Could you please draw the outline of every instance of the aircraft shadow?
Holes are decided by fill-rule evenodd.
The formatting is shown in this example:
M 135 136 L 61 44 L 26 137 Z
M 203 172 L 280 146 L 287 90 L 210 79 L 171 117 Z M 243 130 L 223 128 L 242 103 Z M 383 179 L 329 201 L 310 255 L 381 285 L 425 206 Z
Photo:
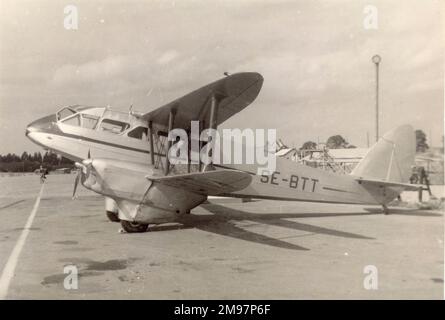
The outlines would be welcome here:
M 439 217 L 443 216 L 443 214 L 417 209 L 405 209 L 389 208 L 389 215 L 400 215 L 413 216 L 434 217 Z M 371 208 L 366 208 L 363 210 L 365 210 L 370 213 L 376 213 L 380 212 L 381 215 L 381 209 Z
M 0 210 L 1 210 L 12 207 L 16 205 L 26 201 L 27 200 L 19 200 L 8 204 L 1 207 L 0 206 Z
M 150 224 L 149 231 L 152 232 L 170 231 L 179 230 L 190 229 L 194 228 L 194 227 L 190 225 L 186 225 L 182 223 L 182 221 L 181 220 L 180 224 L 168 225 L 157 225 L 151 226 Z
M 372 240 L 373 238 L 358 234 L 331 229 L 283 219 L 310 217 L 320 217 L 368 215 L 376 213 L 333 213 L 325 214 L 321 213 L 313 214 L 297 214 L 285 213 L 257 214 L 230 208 L 213 203 L 200 205 L 212 214 L 198 215 L 188 215 L 178 220 L 183 226 L 169 229 L 183 229 L 196 228 L 205 231 L 221 235 L 280 248 L 295 250 L 310 250 L 310 249 L 278 239 L 257 233 L 248 231 L 236 225 L 236 221 L 249 220 L 260 224 L 264 224 L 276 226 L 312 233 L 353 239 Z

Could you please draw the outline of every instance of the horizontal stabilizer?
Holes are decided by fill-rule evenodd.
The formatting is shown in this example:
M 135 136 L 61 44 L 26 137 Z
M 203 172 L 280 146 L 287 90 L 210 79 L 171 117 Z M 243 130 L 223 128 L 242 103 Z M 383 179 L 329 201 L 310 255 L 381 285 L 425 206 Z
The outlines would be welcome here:
M 214 171 L 200 172 L 195 173 L 158 177 L 147 176 L 146 178 L 154 182 L 156 182 L 176 188 L 185 189 L 197 193 L 207 195 L 215 195 L 237 191 L 246 188 L 250 183 L 252 179 L 251 175 L 247 173 L 235 170 L 218 170 Z
M 422 185 L 403 183 L 394 182 L 382 181 L 384 180 L 365 179 L 360 178 L 355 180 L 362 184 L 368 184 L 379 187 L 392 187 L 403 188 L 403 190 L 412 191 L 417 191 L 423 187 Z

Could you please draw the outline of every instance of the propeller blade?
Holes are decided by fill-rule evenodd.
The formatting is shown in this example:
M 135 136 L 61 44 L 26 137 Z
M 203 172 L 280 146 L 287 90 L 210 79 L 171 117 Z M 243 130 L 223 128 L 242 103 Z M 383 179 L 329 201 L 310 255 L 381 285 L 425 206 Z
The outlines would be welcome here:
M 76 195 L 77 187 L 81 178 L 82 174 L 82 172 L 88 176 L 92 160 L 91 161 L 91 156 L 90 149 L 88 150 L 87 159 L 83 160 L 82 163 L 83 164 L 76 162 L 75 165 L 78 169 L 78 172 L 75 179 L 74 187 L 72 197 L 73 201 L 76 197 L 74 196 Z
M 75 198 L 75 196 L 77 189 L 78 184 L 80 179 L 81 173 L 81 169 L 78 169 L 78 172 L 75 179 L 74 187 L 72 197 L 73 201 Z

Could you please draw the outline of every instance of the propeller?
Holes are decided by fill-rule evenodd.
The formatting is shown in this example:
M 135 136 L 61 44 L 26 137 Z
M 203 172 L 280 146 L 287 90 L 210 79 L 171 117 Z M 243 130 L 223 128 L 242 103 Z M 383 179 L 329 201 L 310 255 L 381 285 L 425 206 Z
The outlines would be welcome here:
M 72 197 L 73 201 L 76 197 L 76 192 L 77 188 L 81 175 L 81 171 L 82 169 L 80 168 L 77 170 L 78 172 L 75 179 L 74 187 Z
M 86 166 L 82 164 L 77 162 L 75 164 L 76 168 L 77 166 L 77 171 L 78 171 L 75 179 L 73 191 L 72 198 L 73 200 L 76 199 L 76 193 L 78 184 L 81 178 L 82 172 Z M 90 150 L 88 150 L 87 158 L 88 160 L 92 158 L 91 157 Z

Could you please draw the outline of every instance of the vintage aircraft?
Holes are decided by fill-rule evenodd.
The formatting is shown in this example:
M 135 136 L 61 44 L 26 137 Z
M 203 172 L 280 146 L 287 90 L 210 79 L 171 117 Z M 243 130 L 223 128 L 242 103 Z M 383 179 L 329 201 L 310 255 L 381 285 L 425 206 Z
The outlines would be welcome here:
M 172 165 L 166 155 L 173 142 L 167 140 L 168 132 L 175 128 L 190 130 L 191 121 L 199 121 L 202 128 L 214 128 L 252 103 L 259 93 L 264 79 L 259 73 L 246 72 L 229 75 L 148 113 L 114 111 L 110 107 L 76 106 L 65 107 L 53 114 L 31 123 L 26 130 L 26 136 L 39 145 L 75 161 L 79 171 L 74 188 L 73 197 L 79 180 L 87 188 L 105 196 L 105 206 L 108 217 L 113 221 L 120 221 L 126 232 L 145 232 L 149 225 L 170 222 L 206 201 L 208 196 L 219 196 L 338 203 L 382 205 L 386 214 L 388 203 L 405 190 L 417 190 L 416 186 L 407 184 L 415 154 L 415 140 L 413 130 L 409 125 L 402 126 L 386 134 L 378 141 L 350 175 L 341 175 L 301 165 L 283 158 L 276 158 L 276 170 L 258 176 L 256 164 L 221 165 L 216 163 L 211 166 L 194 165 L 178 166 Z

